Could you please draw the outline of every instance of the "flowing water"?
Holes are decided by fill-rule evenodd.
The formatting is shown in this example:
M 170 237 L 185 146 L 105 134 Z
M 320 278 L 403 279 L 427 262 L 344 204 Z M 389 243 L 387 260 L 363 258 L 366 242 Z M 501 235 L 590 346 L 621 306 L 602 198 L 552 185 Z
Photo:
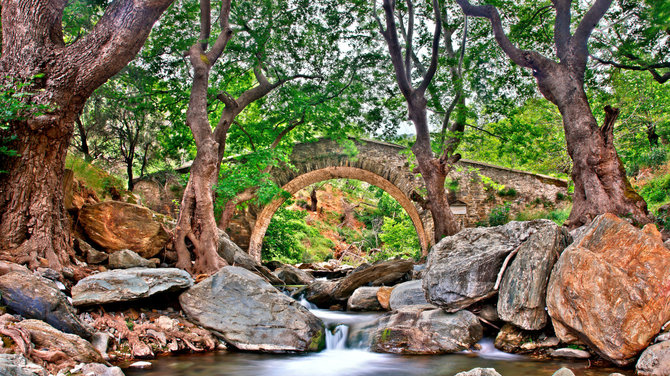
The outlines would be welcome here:
M 538 361 L 527 357 L 504 353 L 495 349 L 491 339 L 485 339 L 480 343 L 481 350 L 456 354 L 423 356 L 402 356 L 369 352 L 364 347 L 365 340 L 356 336 L 362 332 L 360 329 L 377 318 L 379 314 L 361 314 L 337 312 L 315 309 L 311 307 L 311 311 L 324 322 L 328 329 L 326 339 L 327 349 L 319 353 L 278 355 L 274 354 L 224 352 L 211 354 L 174 356 L 159 358 L 153 361 L 154 369 L 142 371 L 125 370 L 127 376 L 221 376 L 226 375 L 251 376 L 452 376 L 459 372 L 478 367 L 494 368 L 504 376 L 550 376 L 558 369 L 564 366 L 573 370 L 577 376 L 606 376 L 613 372 L 617 372 L 627 375 L 633 375 L 633 371 L 613 369 L 590 368 L 588 362 L 578 362 Z

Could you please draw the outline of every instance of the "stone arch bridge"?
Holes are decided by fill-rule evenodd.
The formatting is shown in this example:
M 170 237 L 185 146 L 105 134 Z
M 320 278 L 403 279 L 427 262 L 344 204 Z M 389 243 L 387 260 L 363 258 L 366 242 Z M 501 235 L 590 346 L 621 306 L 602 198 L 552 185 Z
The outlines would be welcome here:
M 433 222 L 430 212 L 425 206 L 423 195 L 425 188 L 421 176 L 412 171 L 411 152 L 404 146 L 372 140 L 352 140 L 356 147 L 354 151 L 333 140 L 322 139 L 314 143 L 296 144 L 290 159 L 296 169 L 277 169 L 272 172 L 275 182 L 292 195 L 304 188 L 322 181 L 339 178 L 360 180 L 379 187 L 391 195 L 406 211 L 414 224 L 424 255 L 433 243 Z M 492 209 L 506 201 L 519 208 L 537 199 L 547 202 L 553 202 L 567 196 L 567 181 L 551 177 L 468 160 L 461 160 L 448 176 L 456 187 L 450 194 L 450 202 L 456 215 L 464 226 L 471 226 L 486 217 Z M 277 198 L 258 211 L 254 219 L 248 220 L 247 228 L 249 253 L 259 261 L 264 236 L 273 215 L 286 199 Z M 513 189 L 516 193 L 514 197 L 501 197 L 483 184 L 482 175 L 497 183 Z M 246 239 L 237 239 L 244 247 Z
M 433 220 L 425 205 L 423 194 L 425 188 L 420 175 L 412 171 L 411 152 L 404 146 L 372 140 L 361 140 L 349 139 L 357 146 L 352 153 L 351 143 L 342 144 L 328 139 L 321 139 L 312 143 L 295 144 L 290 159 L 295 168 L 276 169 L 272 171 L 273 178 L 278 185 L 292 195 L 304 188 L 322 181 L 339 178 L 360 180 L 379 187 L 396 199 L 410 217 L 416 230 L 424 255 L 433 243 Z M 447 178 L 451 180 L 449 196 L 454 213 L 464 226 L 474 226 L 477 222 L 487 218 L 492 209 L 503 204 L 510 204 L 512 212 L 520 211 L 533 201 L 557 206 L 567 195 L 568 181 L 556 178 L 469 160 L 460 160 Z M 255 208 L 235 217 L 231 222 L 230 231 L 231 238 L 242 247 L 248 247 L 249 253 L 259 260 L 264 236 L 274 213 L 287 198 L 278 198 L 261 208 Z M 508 190 L 513 188 L 514 194 L 502 196 L 486 184 L 486 181 L 504 185 Z M 188 164 L 176 171 L 187 172 Z

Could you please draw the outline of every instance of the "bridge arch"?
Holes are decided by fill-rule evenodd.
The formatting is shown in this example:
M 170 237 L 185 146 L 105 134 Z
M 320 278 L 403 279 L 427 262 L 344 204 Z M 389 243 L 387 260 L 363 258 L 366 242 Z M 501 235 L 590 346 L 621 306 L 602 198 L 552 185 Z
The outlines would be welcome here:
M 330 166 L 306 172 L 297 176 L 282 186 L 284 190 L 293 195 L 302 189 L 316 183 L 333 179 L 352 179 L 364 181 L 385 191 L 395 199 L 409 215 L 416 230 L 419 239 L 423 254 L 426 254 L 431 244 L 431 235 L 427 233 L 421 215 L 406 193 L 393 183 L 385 178 L 369 170 L 350 166 Z M 262 242 L 273 215 L 288 198 L 282 196 L 275 199 L 268 204 L 264 206 L 257 218 L 251 235 L 249 247 L 249 254 L 260 262 L 261 256 Z

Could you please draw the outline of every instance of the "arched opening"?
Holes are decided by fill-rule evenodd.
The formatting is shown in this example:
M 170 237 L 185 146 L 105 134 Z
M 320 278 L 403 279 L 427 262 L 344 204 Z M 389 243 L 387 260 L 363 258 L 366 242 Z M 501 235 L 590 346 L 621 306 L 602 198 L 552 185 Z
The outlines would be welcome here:
M 301 175 L 286 183 L 282 188 L 292 195 L 304 188 L 319 182 L 334 179 L 351 179 L 360 180 L 383 189 L 396 200 L 408 214 L 416 230 L 423 254 L 427 254 L 430 243 L 418 210 L 411 201 L 399 188 L 389 181 L 378 175 L 369 171 L 353 167 L 339 166 L 319 169 Z M 262 242 L 273 215 L 282 204 L 286 201 L 286 197 L 278 197 L 263 208 L 256 221 L 250 239 L 249 254 L 260 262 L 261 256 Z

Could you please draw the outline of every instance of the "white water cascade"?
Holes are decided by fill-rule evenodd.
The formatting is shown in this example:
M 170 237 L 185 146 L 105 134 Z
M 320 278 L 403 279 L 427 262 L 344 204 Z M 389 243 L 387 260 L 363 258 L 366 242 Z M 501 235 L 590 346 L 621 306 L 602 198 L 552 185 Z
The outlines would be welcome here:
M 346 344 L 349 330 L 349 326 L 342 324 L 337 326 L 331 331 L 330 329 L 326 330 L 326 350 L 343 350 L 346 348 Z

